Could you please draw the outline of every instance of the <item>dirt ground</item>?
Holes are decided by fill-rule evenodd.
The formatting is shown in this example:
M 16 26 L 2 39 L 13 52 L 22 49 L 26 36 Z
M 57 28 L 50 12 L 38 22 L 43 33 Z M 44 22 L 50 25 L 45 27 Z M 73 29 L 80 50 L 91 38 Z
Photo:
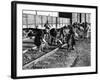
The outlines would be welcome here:
M 90 40 L 84 39 L 85 40 L 76 41 L 75 50 L 69 51 L 65 48 L 67 47 L 61 48 L 57 51 L 55 51 L 57 52 L 49 56 L 44 58 L 44 59 L 40 61 L 35 64 L 34 63 L 30 65 L 28 65 L 30 66 L 26 68 L 29 69 L 39 69 L 50 68 L 54 68 L 69 67 L 79 67 L 90 66 L 91 65 L 91 61 L 89 60 L 91 60 L 90 55 L 91 57 L 90 50 Z
M 74 67 L 79 67 L 90 66 L 91 64 L 91 52 L 90 47 L 91 47 L 89 38 L 88 40 L 78 41 L 76 45 L 76 48 L 78 56 L 76 60 L 75 60 L 73 65 L 71 66 Z

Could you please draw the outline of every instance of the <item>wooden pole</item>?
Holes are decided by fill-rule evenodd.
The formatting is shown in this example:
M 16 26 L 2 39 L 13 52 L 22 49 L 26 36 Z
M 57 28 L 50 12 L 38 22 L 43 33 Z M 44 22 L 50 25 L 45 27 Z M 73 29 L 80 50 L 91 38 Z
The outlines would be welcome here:
M 42 15 L 41 17 L 41 27 L 43 27 L 43 23 L 42 25 L 43 22 L 42 19 Z
M 26 25 L 28 29 L 28 15 L 26 13 Z
M 81 22 L 81 12 L 80 14 L 80 24 Z
M 85 14 L 85 23 L 86 21 L 86 12 Z
M 36 27 L 36 15 L 34 15 L 34 19 L 35 29 Z
M 57 24 L 58 24 L 57 20 L 58 18 L 56 16 L 56 30 L 57 28 Z
M 36 20 L 37 16 L 37 10 L 36 12 L 36 17 L 35 18 L 36 22 L 35 26 L 36 24 L 36 29 L 37 27 L 37 18 Z
M 72 24 L 72 13 L 70 19 L 70 24 Z

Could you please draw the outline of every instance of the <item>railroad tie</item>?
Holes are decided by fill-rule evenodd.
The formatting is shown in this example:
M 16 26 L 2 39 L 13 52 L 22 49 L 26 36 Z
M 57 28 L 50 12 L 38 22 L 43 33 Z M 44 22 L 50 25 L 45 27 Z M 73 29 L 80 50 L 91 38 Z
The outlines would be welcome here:
M 34 60 L 27 64 L 23 66 L 23 69 L 27 68 L 27 67 L 33 63 L 36 64 L 37 62 L 42 60 L 55 53 L 59 48 L 59 47 L 55 49 L 50 52 L 49 52 L 46 54 L 42 56 L 35 60 Z M 68 44 L 65 44 L 60 47 L 63 47 L 67 45 Z

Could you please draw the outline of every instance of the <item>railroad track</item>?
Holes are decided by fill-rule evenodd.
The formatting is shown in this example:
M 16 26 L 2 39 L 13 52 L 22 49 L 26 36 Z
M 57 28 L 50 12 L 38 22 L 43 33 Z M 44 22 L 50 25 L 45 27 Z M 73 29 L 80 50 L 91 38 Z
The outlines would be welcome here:
M 54 57 L 49 57 L 55 53 L 59 50 L 59 47 L 56 48 L 51 51 L 39 57 L 40 57 L 34 60 L 33 60 L 30 62 L 26 64 L 23 66 L 23 69 L 27 69 L 28 67 L 31 67 L 33 64 L 35 65 L 35 64 L 37 64 L 38 62 L 43 61 L 44 63 L 46 62 L 46 63 L 50 63 L 48 61 L 45 61 L 46 58 L 49 58 L 50 59 L 51 58 L 51 59 L 54 59 Z M 72 58 L 73 60 L 70 60 L 69 62 L 67 62 L 67 67 L 71 66 L 76 58 L 77 56 L 72 57 L 70 59 Z M 60 46 L 63 47 L 66 46 L 67 44 L 64 44 Z M 59 55 L 56 55 L 56 56 L 59 56 Z M 44 61 L 43 60 L 44 60 Z M 45 61 L 45 62 L 44 62 Z
M 24 65 L 23 68 L 24 70 L 26 68 L 33 63 L 35 64 L 39 61 L 43 60 L 44 58 L 49 56 L 55 53 L 59 48 L 58 46 L 57 48 L 56 48 L 53 50 L 45 54 L 34 60 Z M 61 45 L 61 47 L 63 47 L 67 45 L 68 44 L 65 44 Z M 25 53 L 26 52 L 29 50 L 24 50 L 24 55 Z

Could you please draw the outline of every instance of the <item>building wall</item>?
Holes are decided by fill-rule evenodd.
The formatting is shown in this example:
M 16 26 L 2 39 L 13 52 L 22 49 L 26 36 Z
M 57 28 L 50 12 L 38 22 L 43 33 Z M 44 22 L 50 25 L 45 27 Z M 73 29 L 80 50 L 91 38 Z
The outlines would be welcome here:
M 39 29 L 40 28 L 44 29 L 44 26 L 47 21 L 48 21 L 49 25 L 53 28 L 59 28 L 64 26 L 65 24 L 66 26 L 70 24 L 70 19 L 69 18 L 65 18 L 52 16 L 36 15 L 32 14 L 34 15 L 30 14 L 23 14 L 22 20 L 23 18 L 22 22 L 23 20 L 23 28 L 35 28 L 37 25 Z M 57 20 L 56 21 L 56 19 L 57 19 Z
M 23 28 L 36 28 L 37 25 L 39 29 L 40 28 L 44 29 L 44 26 L 47 21 L 48 21 L 48 22 L 52 28 L 58 28 L 62 27 L 66 25 L 66 26 L 72 24 L 76 22 L 81 23 L 86 22 L 91 23 L 90 16 L 92 15 L 89 13 L 71 13 L 71 17 L 68 17 L 68 16 L 65 12 L 65 15 L 67 15 L 68 18 L 64 18 L 64 17 L 57 16 L 57 12 L 55 15 L 52 11 L 52 14 L 51 11 L 49 15 L 49 12 L 45 13 L 45 16 L 43 13 L 45 12 L 41 13 L 43 12 L 37 12 L 36 15 L 34 11 L 34 15 L 32 11 L 31 14 L 28 10 L 28 12 L 24 12 L 22 17 L 23 21 L 22 19 L 23 23 Z
M 81 23 L 86 22 L 91 23 L 90 16 L 92 15 L 89 13 L 72 13 L 72 24 L 76 22 Z

